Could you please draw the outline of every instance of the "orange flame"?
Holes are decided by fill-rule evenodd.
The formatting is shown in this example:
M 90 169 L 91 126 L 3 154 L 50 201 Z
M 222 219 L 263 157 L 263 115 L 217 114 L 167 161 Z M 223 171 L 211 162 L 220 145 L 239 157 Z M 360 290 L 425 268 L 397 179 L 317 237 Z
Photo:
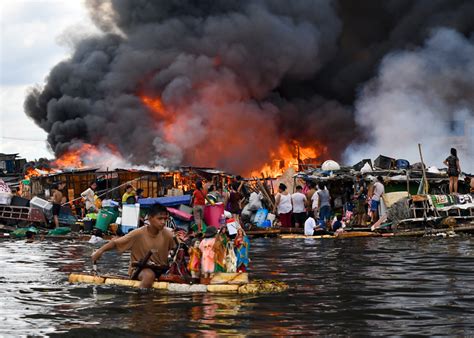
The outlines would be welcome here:
M 142 97 L 141 95 L 142 102 L 154 113 L 160 118 L 160 120 L 165 122 L 168 124 L 172 123 L 175 119 L 175 117 L 164 105 L 161 99 L 162 98 L 157 97 L 153 98 L 148 96 L 143 95 Z
M 160 123 L 163 123 L 163 127 L 165 138 L 168 142 L 173 142 L 173 134 L 171 126 L 176 122 L 176 115 L 169 109 L 164 105 L 160 97 L 151 97 L 144 95 L 140 96 L 140 97 L 144 105 L 154 113 Z
M 33 176 L 41 176 L 41 175 L 36 169 L 32 168 L 28 168 L 26 171 L 24 179 L 29 179 Z
M 68 151 L 53 162 L 52 161 L 52 165 L 59 168 L 84 168 L 85 166 L 84 162 L 86 159 L 91 160 L 98 157 L 100 153 L 94 145 L 88 144 L 83 144 L 78 148 Z
M 249 176 L 252 177 L 260 177 L 263 173 L 263 176 L 275 178 L 282 175 L 287 169 L 292 168 L 296 171 L 302 170 L 308 168 L 306 162 L 310 161 L 310 165 L 314 166 L 319 156 L 325 152 L 324 147 L 317 146 L 315 147 L 302 147 L 295 141 L 288 142 L 281 142 L 277 151 L 271 153 L 271 161 L 258 170 L 252 171 Z
M 197 146 L 192 148 L 192 151 L 185 149 L 185 160 L 196 165 L 207 166 L 218 165 L 226 161 L 221 161 L 222 156 L 228 161 L 232 150 L 241 153 L 253 150 L 248 145 L 249 140 L 244 137 L 239 137 L 235 130 L 249 128 L 248 119 L 251 114 L 250 110 L 243 113 L 221 114 L 226 109 L 234 109 L 235 106 L 226 107 L 227 102 L 237 99 L 220 88 L 204 85 L 200 92 L 200 98 L 209 108 L 208 113 L 211 117 L 206 120 L 206 128 L 213 133 L 212 137 L 208 137 Z M 319 158 L 326 153 L 326 148 L 318 144 L 314 146 L 302 146 L 295 140 L 281 140 L 277 149 L 270 153 L 270 161 L 257 171 L 252 168 L 247 168 L 248 172 L 244 172 L 246 168 L 241 168 L 244 175 L 256 177 L 254 176 L 279 177 L 289 168 L 293 168 L 298 171 L 309 167 L 304 163 L 309 162 L 314 165 Z M 178 106 L 165 106 L 160 97 L 152 97 L 140 94 L 141 101 L 151 112 L 159 125 L 165 141 L 180 146 L 182 139 L 178 136 L 189 133 L 189 126 L 185 124 L 187 104 L 184 102 Z M 254 129 L 259 131 L 259 137 L 271 139 L 275 130 L 262 124 L 262 118 L 253 121 Z M 268 141 L 263 147 L 267 147 L 270 145 Z M 260 126 L 255 129 L 255 125 Z

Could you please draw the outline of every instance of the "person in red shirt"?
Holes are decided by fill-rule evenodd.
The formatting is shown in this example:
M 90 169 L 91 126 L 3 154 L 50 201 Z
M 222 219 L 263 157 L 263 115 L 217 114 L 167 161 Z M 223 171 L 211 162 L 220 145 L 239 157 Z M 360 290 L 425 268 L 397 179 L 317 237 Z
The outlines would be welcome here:
M 203 185 L 201 181 L 197 181 L 196 184 L 196 188 L 193 193 L 191 201 L 191 205 L 193 206 L 193 214 L 195 222 L 198 228 L 198 232 L 202 232 L 202 221 L 204 212 L 204 208 L 206 203 L 206 196 L 207 192 L 204 190 Z

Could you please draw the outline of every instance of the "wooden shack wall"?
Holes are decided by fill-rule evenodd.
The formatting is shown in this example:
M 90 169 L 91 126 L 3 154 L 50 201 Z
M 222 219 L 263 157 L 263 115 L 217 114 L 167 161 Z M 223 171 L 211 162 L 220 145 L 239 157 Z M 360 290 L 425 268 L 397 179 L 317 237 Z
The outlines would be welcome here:
M 110 172 L 72 172 L 49 176 L 44 176 L 32 177 L 30 181 L 31 186 L 32 196 L 45 197 L 45 191 L 50 189 L 53 184 L 60 181 L 65 182 L 66 187 L 63 193 L 71 200 L 79 198 L 81 193 L 89 187 L 90 183 L 94 181 L 98 182 L 98 192 L 115 189 L 105 195 L 101 196 L 102 199 L 109 198 L 120 200 L 125 191 L 126 184 L 129 182 L 136 189 L 143 188 L 145 197 L 158 197 L 167 195 L 169 189 L 178 188 L 185 191 L 192 187 L 193 183 L 198 179 L 203 179 L 194 172 L 188 172 L 184 174 L 179 172 L 169 172 L 161 173 L 145 172 L 123 171 L 112 171 Z
M 159 173 L 154 173 L 132 172 L 123 171 L 121 172 L 117 172 L 118 182 L 117 186 L 124 185 L 117 190 L 120 197 L 125 193 L 126 187 L 126 183 L 129 182 L 136 189 L 140 188 L 144 190 L 143 195 L 146 197 L 153 197 L 162 196 L 160 194 Z
M 79 198 L 81 193 L 86 190 L 89 186 L 91 182 L 96 180 L 96 174 L 93 172 L 81 172 L 79 173 L 63 173 L 58 175 L 50 176 L 44 176 L 32 177 L 30 181 L 32 196 L 45 197 L 45 192 L 51 189 L 52 185 L 57 182 L 64 182 L 66 185 L 65 189 L 63 192 L 68 198 L 69 200 Z

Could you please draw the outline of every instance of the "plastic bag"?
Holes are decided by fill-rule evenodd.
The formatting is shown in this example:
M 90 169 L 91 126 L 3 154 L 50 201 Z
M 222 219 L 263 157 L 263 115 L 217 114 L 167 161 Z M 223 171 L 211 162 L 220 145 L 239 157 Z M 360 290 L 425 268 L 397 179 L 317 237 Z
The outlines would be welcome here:
M 260 227 L 267 218 L 268 212 L 268 210 L 263 208 L 258 210 L 255 216 L 254 221 L 255 224 Z
M 26 233 L 29 232 L 36 234 L 38 233 L 38 229 L 34 227 L 31 227 L 27 228 L 21 228 L 14 231 L 10 234 L 11 236 L 15 238 L 19 238 L 26 237 Z
M 65 235 L 72 231 L 71 230 L 69 227 L 60 227 L 53 229 L 48 232 L 48 235 Z

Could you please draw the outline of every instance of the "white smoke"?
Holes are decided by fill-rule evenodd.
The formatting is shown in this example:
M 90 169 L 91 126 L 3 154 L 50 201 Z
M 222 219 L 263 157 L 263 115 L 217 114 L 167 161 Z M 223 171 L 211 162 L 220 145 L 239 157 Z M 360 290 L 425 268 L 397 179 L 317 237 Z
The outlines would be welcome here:
M 457 148 L 462 170 L 468 172 L 474 172 L 474 41 L 451 29 L 442 28 L 434 31 L 430 38 L 425 42 L 424 46 L 411 51 L 401 51 L 389 54 L 381 61 L 378 76 L 365 85 L 355 105 L 357 122 L 365 131 L 369 139 L 367 144 L 352 144 L 344 154 L 350 164 L 358 162 L 362 158 L 374 158 L 381 154 L 397 158 L 404 158 L 412 162 L 420 162 L 417 143 L 422 143 L 424 159 L 427 165 L 443 166 L 442 162 L 448 155 L 451 147 Z

